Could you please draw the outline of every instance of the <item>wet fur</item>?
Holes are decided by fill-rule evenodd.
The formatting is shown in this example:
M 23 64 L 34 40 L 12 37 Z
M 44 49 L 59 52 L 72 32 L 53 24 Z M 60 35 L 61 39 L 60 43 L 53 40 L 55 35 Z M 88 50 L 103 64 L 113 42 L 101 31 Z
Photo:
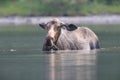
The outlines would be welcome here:
M 60 37 L 59 37 L 57 42 L 56 45 L 57 46 L 59 50 L 85 50 L 98 49 L 99 47 L 99 43 L 98 38 L 93 31 L 92 32 L 89 28 L 85 27 L 79 27 L 79 28 L 73 31 L 69 31 L 67 30 L 61 29 L 61 32 Z
M 86 27 L 77 27 L 76 25 L 72 24 L 64 24 L 64 23 L 57 19 L 50 21 L 46 24 L 40 24 L 40 25 L 43 29 L 47 29 L 48 30 L 48 33 L 45 39 L 44 45 L 43 46 L 43 50 L 45 51 L 49 51 L 53 49 L 54 50 L 87 50 L 98 49 L 99 47 L 99 41 L 97 36 L 93 31 Z M 51 28 L 53 29 L 54 27 L 53 33 L 55 34 L 54 37 L 49 33 L 49 32 L 51 29 Z

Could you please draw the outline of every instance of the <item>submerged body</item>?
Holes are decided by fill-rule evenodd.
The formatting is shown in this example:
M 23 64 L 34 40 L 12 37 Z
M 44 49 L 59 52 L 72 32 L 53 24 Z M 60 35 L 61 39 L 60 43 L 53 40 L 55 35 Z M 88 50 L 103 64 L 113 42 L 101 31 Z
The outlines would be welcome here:
M 56 46 L 57 50 L 87 50 L 98 49 L 99 47 L 99 43 L 98 38 L 95 33 L 88 28 L 86 27 L 79 27 L 79 28 L 73 31 L 69 31 L 64 29 L 61 29 L 61 33 L 59 37 L 57 43 L 56 41 Z M 48 46 L 47 47 L 45 43 L 43 49 L 44 50 L 46 50 Z
M 97 37 L 94 33 L 94 32 L 89 29 L 85 27 L 79 27 L 79 28 L 71 32 L 72 31 L 69 31 L 62 29 L 61 34 L 56 45 L 57 46 L 59 50 L 88 50 L 95 49 L 99 48 L 98 38 Z
M 64 26 L 60 24 L 61 22 L 57 20 L 55 21 L 54 22 L 54 23 L 51 21 L 47 23 L 47 24 L 43 26 L 44 25 L 39 25 L 43 27 L 41 28 L 45 28 L 43 29 L 47 28 L 48 32 L 48 34 L 46 36 L 45 41 L 43 46 L 43 50 L 45 51 L 56 50 L 87 50 L 98 49 L 99 47 L 99 40 L 97 36 L 93 31 L 86 27 L 76 27 L 75 25 L 71 24 L 66 26 L 66 25 Z M 67 27 L 65 28 L 62 27 Z

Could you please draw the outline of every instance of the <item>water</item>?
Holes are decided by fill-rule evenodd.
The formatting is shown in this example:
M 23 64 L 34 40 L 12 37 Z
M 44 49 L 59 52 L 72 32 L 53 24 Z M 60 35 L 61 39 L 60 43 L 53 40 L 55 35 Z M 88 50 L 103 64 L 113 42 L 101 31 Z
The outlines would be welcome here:
M 120 72 L 120 40 L 119 36 L 120 34 L 120 30 L 119 25 L 100 25 L 90 26 L 90 28 L 96 32 L 100 39 L 101 50 L 83 51 L 80 50 L 76 51 L 65 51 L 49 52 L 45 52 L 41 51 L 43 41 L 45 34 L 44 30 L 41 29 L 37 26 L 26 25 L 22 26 L 16 26 L 10 25 L 12 26 L 1 26 L 0 29 L 0 80 L 120 80 L 120 76 L 119 78 Z

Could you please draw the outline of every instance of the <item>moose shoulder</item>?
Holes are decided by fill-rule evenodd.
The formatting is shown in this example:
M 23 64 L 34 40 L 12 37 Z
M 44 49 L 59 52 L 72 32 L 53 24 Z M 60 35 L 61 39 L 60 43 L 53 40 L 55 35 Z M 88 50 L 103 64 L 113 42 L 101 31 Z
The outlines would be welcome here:
M 54 19 L 46 23 L 39 24 L 42 28 L 47 30 L 47 34 L 43 45 L 43 49 L 44 51 L 57 50 L 87 50 L 98 49 L 99 47 L 99 40 L 97 36 L 93 31 L 86 27 L 78 27 L 73 24 L 66 24 L 61 21 L 57 19 Z

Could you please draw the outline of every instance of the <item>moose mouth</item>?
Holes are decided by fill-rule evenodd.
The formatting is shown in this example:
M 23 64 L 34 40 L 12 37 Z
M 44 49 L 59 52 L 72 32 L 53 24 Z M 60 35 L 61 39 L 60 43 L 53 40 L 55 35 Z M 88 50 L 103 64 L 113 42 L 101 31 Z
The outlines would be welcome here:
M 46 38 L 46 40 L 45 44 L 48 50 L 58 50 L 58 48 L 55 43 L 53 39 L 51 38 Z

